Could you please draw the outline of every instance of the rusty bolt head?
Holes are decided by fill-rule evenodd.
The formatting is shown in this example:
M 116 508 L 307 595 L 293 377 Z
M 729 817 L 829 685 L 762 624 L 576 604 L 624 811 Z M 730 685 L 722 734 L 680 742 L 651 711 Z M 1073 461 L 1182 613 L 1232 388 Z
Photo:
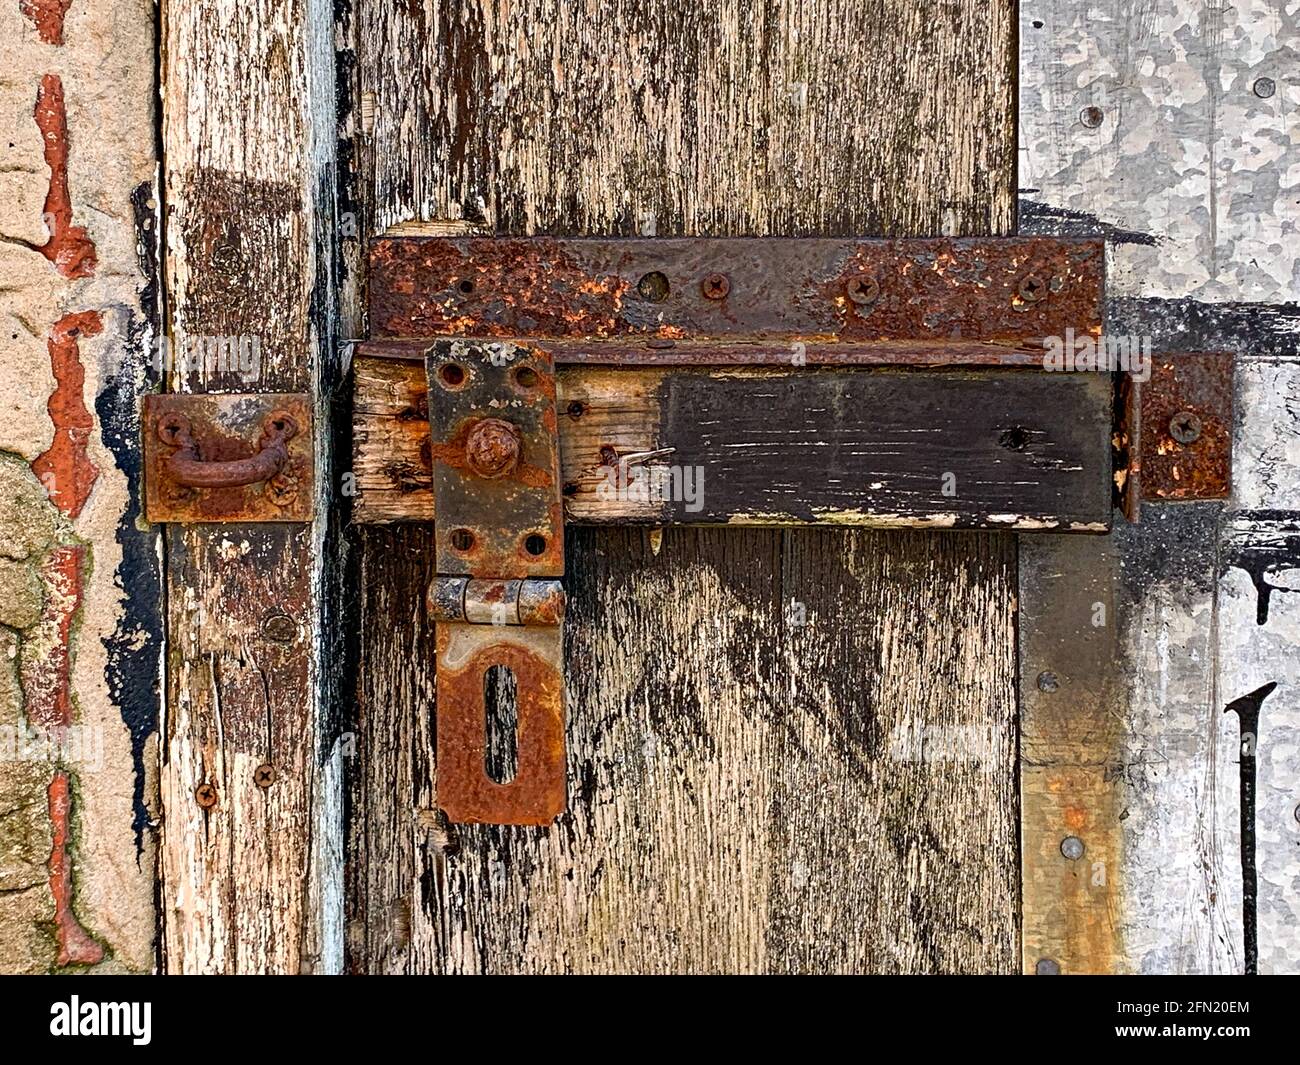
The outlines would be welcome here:
M 470 468 L 481 477 L 491 479 L 504 476 L 514 470 L 518 463 L 521 451 L 521 439 L 519 431 L 512 423 L 497 418 L 485 418 L 476 423 L 469 433 L 466 443 L 466 461 Z
M 880 291 L 878 280 L 872 274 L 859 274 L 849 279 L 846 285 L 846 294 L 853 303 L 860 306 L 870 305 L 878 299 Z
M 217 792 L 215 788 L 211 783 L 206 782 L 197 786 L 194 793 L 196 801 L 201 808 L 206 809 L 210 809 L 216 805 L 218 798 Z
M 569 403 L 567 407 L 567 413 L 571 418 L 576 419 L 581 418 L 586 411 L 586 406 L 582 401 L 574 400 Z
M 1037 678 L 1037 686 L 1039 690 L 1045 693 L 1051 693 L 1059 690 L 1059 678 L 1054 672 L 1048 671 L 1042 671 Z
M 282 507 L 290 505 L 297 496 L 299 487 L 297 479 L 288 473 L 281 473 L 272 478 L 267 484 L 266 494 L 274 505 Z
M 701 283 L 701 290 L 705 298 L 712 300 L 723 300 L 730 291 L 730 281 L 724 274 L 715 272 L 706 276 Z
M 274 767 L 268 763 L 263 763 L 256 768 L 254 772 L 254 781 L 257 786 L 263 789 L 269 788 L 276 781 L 276 772 Z
M 1194 443 L 1201 436 L 1203 429 L 1201 419 L 1193 412 L 1184 410 L 1176 413 L 1171 417 L 1168 426 L 1169 435 L 1179 444 L 1188 445 Z
M 1029 274 L 1022 278 L 1018 287 L 1019 294 L 1026 303 L 1035 303 L 1045 298 L 1048 292 L 1048 285 L 1042 278 L 1035 274 Z
M 260 630 L 264 638 L 273 642 L 286 643 L 293 641 L 297 634 L 297 625 L 289 615 L 281 611 L 272 611 L 263 616 L 261 623 Z
M 1098 128 L 1102 123 L 1104 119 L 1104 113 L 1101 108 L 1094 105 L 1090 105 L 1083 108 L 1080 113 L 1080 121 L 1085 127 L 1093 129 Z

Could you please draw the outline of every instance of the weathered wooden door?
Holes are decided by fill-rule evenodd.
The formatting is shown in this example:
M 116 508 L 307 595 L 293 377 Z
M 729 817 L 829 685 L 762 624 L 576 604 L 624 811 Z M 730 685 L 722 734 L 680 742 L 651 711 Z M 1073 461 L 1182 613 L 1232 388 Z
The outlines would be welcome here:
M 449 825 L 436 807 L 432 625 L 423 602 L 434 559 L 429 525 L 384 522 L 373 492 L 365 525 L 355 525 L 361 641 L 348 798 L 346 959 L 353 972 L 652 971 L 1014 971 L 1019 968 L 1016 743 L 1016 543 L 1011 534 L 820 529 L 570 530 L 566 557 L 569 811 L 550 829 Z M 357 237 L 394 232 L 596 235 L 970 235 L 1010 233 L 1015 213 L 1015 10 L 1010 0 L 903 6 L 883 0 L 682 5 L 664 1 L 359 4 L 343 22 L 344 207 L 361 219 Z M 994 738 L 981 762 L 891 758 L 889 737 L 918 725 L 970 727 Z M 349 242 L 351 307 L 360 307 L 362 240 Z

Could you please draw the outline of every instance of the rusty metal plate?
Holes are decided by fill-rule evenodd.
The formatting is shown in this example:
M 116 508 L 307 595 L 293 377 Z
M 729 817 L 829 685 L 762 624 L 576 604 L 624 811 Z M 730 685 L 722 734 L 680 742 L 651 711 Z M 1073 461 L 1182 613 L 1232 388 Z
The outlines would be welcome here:
M 519 344 L 456 340 L 434 343 L 427 355 L 433 491 L 437 516 L 436 562 L 439 575 L 464 575 L 497 579 L 558 576 L 563 574 L 563 518 L 559 475 L 554 366 L 547 352 Z
M 483 625 L 460 622 L 438 622 L 436 629 L 436 685 L 437 803 L 452 822 L 547 825 L 566 807 L 562 634 L 560 625 L 518 626 Z M 492 666 L 503 666 L 514 672 L 516 697 L 516 767 L 512 778 L 504 782 L 492 779 L 487 770 L 488 746 L 485 677 Z
M 1127 443 L 1130 457 L 1125 511 L 1134 519 L 1137 501 L 1227 499 L 1231 485 L 1231 451 L 1234 356 L 1229 353 L 1160 353 L 1153 356 L 1150 380 L 1143 382 L 1126 382 L 1125 420 L 1120 430 L 1120 440 Z
M 1091 239 L 1026 238 L 869 240 L 753 238 L 674 239 L 432 238 L 384 238 L 371 244 L 369 293 L 372 339 L 476 334 L 493 337 L 601 338 L 640 337 L 669 342 L 731 337 L 856 341 L 1003 344 L 1042 354 L 1034 339 L 1097 330 L 1101 317 L 1104 242 Z M 654 348 L 627 347 L 616 354 L 624 362 L 654 361 Z M 565 351 L 581 361 L 601 361 L 601 352 L 578 347 Z M 731 361 L 745 361 L 756 352 L 742 345 Z
M 226 394 L 154 394 L 145 397 L 142 426 L 145 473 L 145 516 L 149 522 L 208 523 L 300 522 L 312 519 L 315 492 L 311 405 L 309 397 L 301 394 L 230 395 Z

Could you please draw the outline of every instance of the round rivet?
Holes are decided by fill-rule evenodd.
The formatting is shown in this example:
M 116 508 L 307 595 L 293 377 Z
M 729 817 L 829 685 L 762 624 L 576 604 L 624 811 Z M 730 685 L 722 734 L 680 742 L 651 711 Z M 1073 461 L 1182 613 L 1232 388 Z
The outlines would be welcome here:
M 1265 99 L 1271 98 L 1275 94 L 1276 88 L 1274 80 L 1268 77 L 1261 77 L 1256 80 L 1252 87 L 1252 91 L 1258 98 Z
M 1054 672 L 1048 671 L 1043 671 L 1038 675 L 1036 683 L 1039 690 L 1046 693 L 1051 693 L 1059 690 L 1059 678 Z
M 1101 108 L 1094 105 L 1090 105 L 1082 109 L 1080 113 L 1080 120 L 1085 127 L 1090 128 L 1096 128 L 1100 126 L 1104 119 L 1104 114 Z
M 1068 836 L 1062 840 L 1060 847 L 1061 852 L 1064 857 L 1073 861 L 1077 860 L 1083 856 L 1085 850 L 1083 842 L 1077 837 L 1073 836 Z
M 1061 971 L 1059 963 L 1053 959 L 1049 958 L 1042 958 L 1037 961 L 1035 968 L 1035 975 L 1060 975 Z
M 514 470 L 520 459 L 522 444 L 520 432 L 512 423 L 497 418 L 484 418 L 475 424 L 468 435 L 465 446 L 466 462 L 475 473 L 486 479 L 502 477 Z

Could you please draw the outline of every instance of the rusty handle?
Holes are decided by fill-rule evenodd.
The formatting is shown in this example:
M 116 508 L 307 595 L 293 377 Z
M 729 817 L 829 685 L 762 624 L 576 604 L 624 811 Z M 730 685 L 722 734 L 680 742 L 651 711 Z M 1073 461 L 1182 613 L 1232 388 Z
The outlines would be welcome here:
M 269 480 L 281 473 L 289 458 L 287 444 L 298 432 L 297 422 L 285 411 L 274 411 L 264 423 L 257 454 L 240 460 L 206 461 L 202 459 L 188 419 L 174 412 L 162 415 L 157 424 L 158 437 L 165 443 L 178 448 L 167 460 L 168 475 L 178 484 L 196 488 L 219 488 L 245 486 Z

